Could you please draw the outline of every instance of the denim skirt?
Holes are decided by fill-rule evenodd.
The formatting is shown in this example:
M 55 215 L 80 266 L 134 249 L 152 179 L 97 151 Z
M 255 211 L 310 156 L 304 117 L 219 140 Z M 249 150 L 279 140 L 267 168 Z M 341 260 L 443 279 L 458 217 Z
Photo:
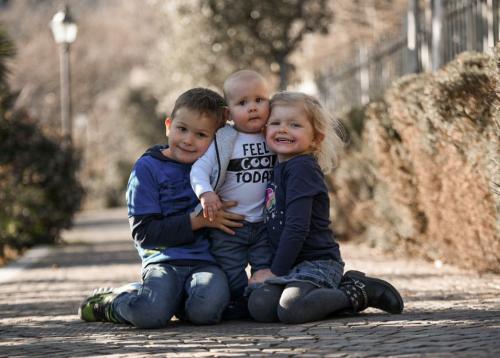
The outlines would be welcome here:
M 286 285 L 295 282 L 307 282 L 315 285 L 321 288 L 337 288 L 339 285 L 343 274 L 344 264 L 345 263 L 333 260 L 316 260 L 312 261 L 304 261 L 295 266 L 287 275 L 271 278 L 265 281 L 266 284 Z

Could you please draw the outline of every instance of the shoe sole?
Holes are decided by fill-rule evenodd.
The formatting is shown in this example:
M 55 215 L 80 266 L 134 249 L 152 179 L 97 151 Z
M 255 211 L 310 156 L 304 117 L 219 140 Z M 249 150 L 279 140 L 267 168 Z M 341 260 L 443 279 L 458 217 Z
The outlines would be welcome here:
M 389 313 L 394 314 L 401 314 L 404 308 L 404 303 L 402 298 L 397 289 L 394 287 L 388 282 L 380 279 L 369 277 L 370 280 L 377 282 L 384 285 L 387 285 L 391 291 L 396 297 L 400 305 L 401 309 L 402 310 L 394 311 L 389 311 Z M 345 272 L 344 276 L 348 276 L 354 278 L 362 279 L 365 278 L 366 280 L 366 274 L 362 272 L 353 270 L 352 270 Z

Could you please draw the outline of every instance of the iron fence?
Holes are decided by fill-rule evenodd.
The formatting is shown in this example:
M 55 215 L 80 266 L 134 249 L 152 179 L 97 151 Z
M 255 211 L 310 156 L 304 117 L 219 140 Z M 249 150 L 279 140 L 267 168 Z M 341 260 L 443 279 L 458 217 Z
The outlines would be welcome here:
M 500 0 L 424 0 L 424 6 L 420 7 L 417 0 L 409 0 L 407 16 L 400 34 L 392 38 L 385 38 L 372 48 L 360 47 L 354 63 L 334 71 L 330 69 L 321 71 L 317 74 L 315 79 L 320 96 L 329 109 L 336 113 L 341 113 L 353 107 L 364 105 L 370 100 L 380 97 L 393 81 L 406 74 L 437 70 L 462 52 L 467 51 L 489 52 L 499 40 L 500 34 L 499 18 L 500 12 Z

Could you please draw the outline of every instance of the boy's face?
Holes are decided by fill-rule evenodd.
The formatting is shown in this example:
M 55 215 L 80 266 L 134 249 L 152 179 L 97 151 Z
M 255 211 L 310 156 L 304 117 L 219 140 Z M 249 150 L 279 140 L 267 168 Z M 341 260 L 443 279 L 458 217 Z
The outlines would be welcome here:
M 163 151 L 164 156 L 179 162 L 189 164 L 193 163 L 205 153 L 211 142 L 217 128 L 217 121 L 213 117 L 185 107 L 178 109 L 175 115 L 175 119 L 167 118 L 165 122 L 167 135 L 169 139 L 169 147 Z
M 259 133 L 265 125 L 269 115 L 269 108 L 268 89 L 266 84 L 259 78 L 241 78 L 235 79 L 228 85 L 227 91 L 229 110 L 229 119 L 233 121 L 237 130 L 246 133 Z

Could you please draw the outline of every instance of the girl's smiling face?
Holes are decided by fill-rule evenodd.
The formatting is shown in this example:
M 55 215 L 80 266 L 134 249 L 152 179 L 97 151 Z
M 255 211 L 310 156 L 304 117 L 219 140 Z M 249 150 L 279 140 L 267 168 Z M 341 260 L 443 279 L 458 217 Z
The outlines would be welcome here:
M 277 155 L 280 162 L 288 160 L 298 155 L 310 153 L 314 150 L 315 142 L 314 129 L 303 108 L 300 104 L 276 104 L 272 108 L 266 129 L 266 140 L 269 146 Z

